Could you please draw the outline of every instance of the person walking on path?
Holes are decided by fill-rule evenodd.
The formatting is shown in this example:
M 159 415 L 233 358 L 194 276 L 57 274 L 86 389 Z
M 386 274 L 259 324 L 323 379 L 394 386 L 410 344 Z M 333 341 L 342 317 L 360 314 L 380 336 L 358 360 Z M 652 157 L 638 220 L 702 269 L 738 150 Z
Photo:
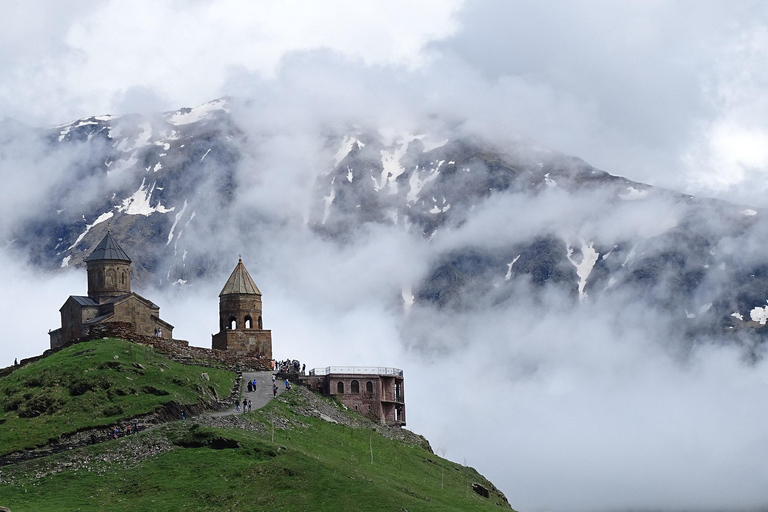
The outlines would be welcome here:
M 276 384 L 273 384 L 273 397 L 276 397 L 278 388 Z

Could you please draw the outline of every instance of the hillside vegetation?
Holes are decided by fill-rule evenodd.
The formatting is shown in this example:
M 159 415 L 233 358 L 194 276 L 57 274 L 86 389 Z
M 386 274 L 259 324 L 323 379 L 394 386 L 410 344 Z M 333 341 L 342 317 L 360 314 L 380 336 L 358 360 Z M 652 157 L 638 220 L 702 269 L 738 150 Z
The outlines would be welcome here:
M 108 428 L 117 422 L 122 426 L 134 417 L 149 413 L 172 401 L 181 404 L 211 403 L 218 397 L 225 398 L 229 395 L 235 376 L 233 372 L 212 368 L 184 365 L 174 362 L 155 352 L 152 348 L 116 339 L 105 339 L 74 345 L 23 367 L 0 379 L 0 455 L 43 445 L 63 435 L 94 427 Z
M 472 468 L 453 463 L 433 454 L 426 440 L 406 430 L 381 426 L 301 387 L 293 387 L 258 411 L 222 416 L 208 414 L 172 422 L 125 437 L 29 461 L 0 467 L 0 504 L 14 511 L 109 510 L 114 511 L 197 510 L 344 511 L 351 510 L 390 511 L 473 511 L 510 509 L 503 494 Z M 72 363 L 100 351 L 104 363 L 111 360 L 103 357 L 118 348 L 129 350 L 122 342 L 96 342 L 99 348 L 83 344 L 64 357 Z M 154 380 L 141 385 L 166 386 L 180 399 L 185 398 L 181 391 L 170 388 L 177 371 L 192 371 L 199 377 L 200 369 L 172 367 L 152 374 Z M 109 404 L 128 410 L 140 394 L 114 394 Z M 111 375 L 129 376 L 108 366 L 89 371 L 90 378 L 107 378 Z M 50 367 L 47 379 L 58 379 L 63 389 L 69 382 Z M 17 429 L 40 419 L 43 415 L 32 418 L 18 418 Z M 69 397 L 53 416 L 72 406 L 73 397 Z M 143 352 L 143 366 L 158 356 Z M 7 377 L 0 380 L 1 386 L 8 386 Z M 175 373 L 167 382 L 168 373 Z

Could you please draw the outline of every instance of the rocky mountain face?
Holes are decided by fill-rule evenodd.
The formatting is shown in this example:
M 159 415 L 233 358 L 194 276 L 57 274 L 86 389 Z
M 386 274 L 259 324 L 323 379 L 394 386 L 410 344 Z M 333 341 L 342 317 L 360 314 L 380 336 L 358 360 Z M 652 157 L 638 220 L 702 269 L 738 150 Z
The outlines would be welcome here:
M 431 140 L 429 134 L 390 137 L 354 130 L 324 135 L 330 162 L 318 162 L 305 221 L 309 229 L 333 243 L 349 244 L 370 226 L 411 233 L 431 248 L 425 277 L 401 295 L 405 305 L 428 304 L 438 308 L 481 309 L 519 300 L 538 301 L 552 289 L 576 302 L 603 301 L 630 310 L 637 304 L 666 314 L 688 335 L 733 333 L 760 339 L 768 316 L 768 258 L 764 241 L 768 226 L 763 212 L 757 209 L 694 197 L 637 183 L 596 169 L 581 160 L 519 143 L 500 148 L 476 139 Z M 153 116 L 91 117 L 41 132 L 49 151 L 70 157 L 64 174 L 39 210 L 28 216 L 10 234 L 11 243 L 42 268 L 78 266 L 109 228 L 129 254 L 141 254 L 134 267 L 136 281 L 179 286 L 218 269 L 216 237 L 228 226 L 240 230 L 242 223 L 281 222 L 279 211 L 269 218 L 236 218 L 231 210 L 243 187 L 255 187 L 240 180 L 242 166 L 258 166 L 259 135 L 237 126 L 230 101 L 222 98 L 202 106 Z

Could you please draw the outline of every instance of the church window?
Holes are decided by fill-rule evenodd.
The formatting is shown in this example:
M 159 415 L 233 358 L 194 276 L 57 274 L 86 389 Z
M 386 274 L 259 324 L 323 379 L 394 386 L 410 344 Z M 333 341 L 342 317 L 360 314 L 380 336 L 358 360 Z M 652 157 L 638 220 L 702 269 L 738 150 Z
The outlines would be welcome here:
M 337 393 L 340 394 L 344 394 L 344 383 L 340 381 L 340 382 L 337 383 Z
M 121 274 L 121 285 L 125 285 L 126 283 L 126 273 L 124 270 Z
M 108 269 L 106 272 L 106 286 L 109 288 L 113 288 L 116 286 L 117 282 L 117 278 L 116 271 L 113 269 Z
M 359 383 L 357 380 L 353 380 L 352 382 L 351 380 L 351 393 L 358 393 L 360 392 L 360 388 Z
M 228 321 L 229 327 L 229 329 L 233 330 L 237 329 L 237 322 L 235 317 L 230 317 Z
M 244 328 L 247 329 L 252 329 L 253 327 L 252 322 L 253 324 L 252 319 L 250 315 L 247 315 L 244 320 Z
M 366 392 L 372 394 L 373 392 L 373 382 L 371 381 L 367 381 L 366 384 Z

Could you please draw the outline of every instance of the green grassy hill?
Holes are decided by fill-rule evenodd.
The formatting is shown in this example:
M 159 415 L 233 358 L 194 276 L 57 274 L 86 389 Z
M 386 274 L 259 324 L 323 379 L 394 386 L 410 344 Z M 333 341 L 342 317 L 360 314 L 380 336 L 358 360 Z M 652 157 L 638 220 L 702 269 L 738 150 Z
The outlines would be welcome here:
M 16 511 L 182 510 L 281 511 L 313 510 L 324 511 L 368 510 L 373 511 L 458 511 L 510 509 L 503 495 L 473 469 L 435 456 L 424 439 L 403 429 L 385 427 L 372 422 L 302 388 L 295 387 L 256 412 L 218 417 L 205 415 L 172 422 L 130 436 L 29 461 L 0 467 L 0 505 Z M 201 369 L 192 367 L 178 368 L 152 352 L 143 352 L 140 364 L 148 368 L 152 361 L 170 366 L 143 384 L 176 393 L 175 400 L 196 398 L 172 387 L 176 371 L 186 370 L 199 377 Z M 45 415 L 30 418 L 12 417 L 0 426 L 0 441 L 5 449 L 5 425 L 13 422 L 19 430 Z M 110 404 L 128 410 L 138 395 L 114 393 Z M 90 344 L 82 344 L 61 357 L 83 360 L 89 354 Z M 92 378 L 111 375 L 116 369 L 105 367 L 88 372 Z M 113 340 L 95 345 L 130 350 L 128 346 Z M 21 384 L 18 374 L 12 384 L 5 382 L 10 376 L 0 379 L 0 389 Z M 472 489 L 474 484 L 490 491 L 485 498 Z M 70 396 L 53 415 L 59 414 L 75 398 Z M 60 386 L 68 389 L 68 380 L 60 378 Z M 57 374 L 49 364 L 49 380 Z M 107 350 L 99 358 L 109 362 Z M 226 390 L 232 381 L 219 384 Z M 175 374 L 167 382 L 167 372 Z
M 233 372 L 212 368 L 180 365 L 155 352 L 153 348 L 115 339 L 103 339 L 71 346 L 23 367 L 0 379 L 0 455 L 43 445 L 64 435 L 95 427 L 107 428 L 116 423 L 123 426 L 131 419 L 151 412 L 172 401 L 181 404 L 211 403 L 218 397 L 225 398 L 229 395 L 235 376 Z

